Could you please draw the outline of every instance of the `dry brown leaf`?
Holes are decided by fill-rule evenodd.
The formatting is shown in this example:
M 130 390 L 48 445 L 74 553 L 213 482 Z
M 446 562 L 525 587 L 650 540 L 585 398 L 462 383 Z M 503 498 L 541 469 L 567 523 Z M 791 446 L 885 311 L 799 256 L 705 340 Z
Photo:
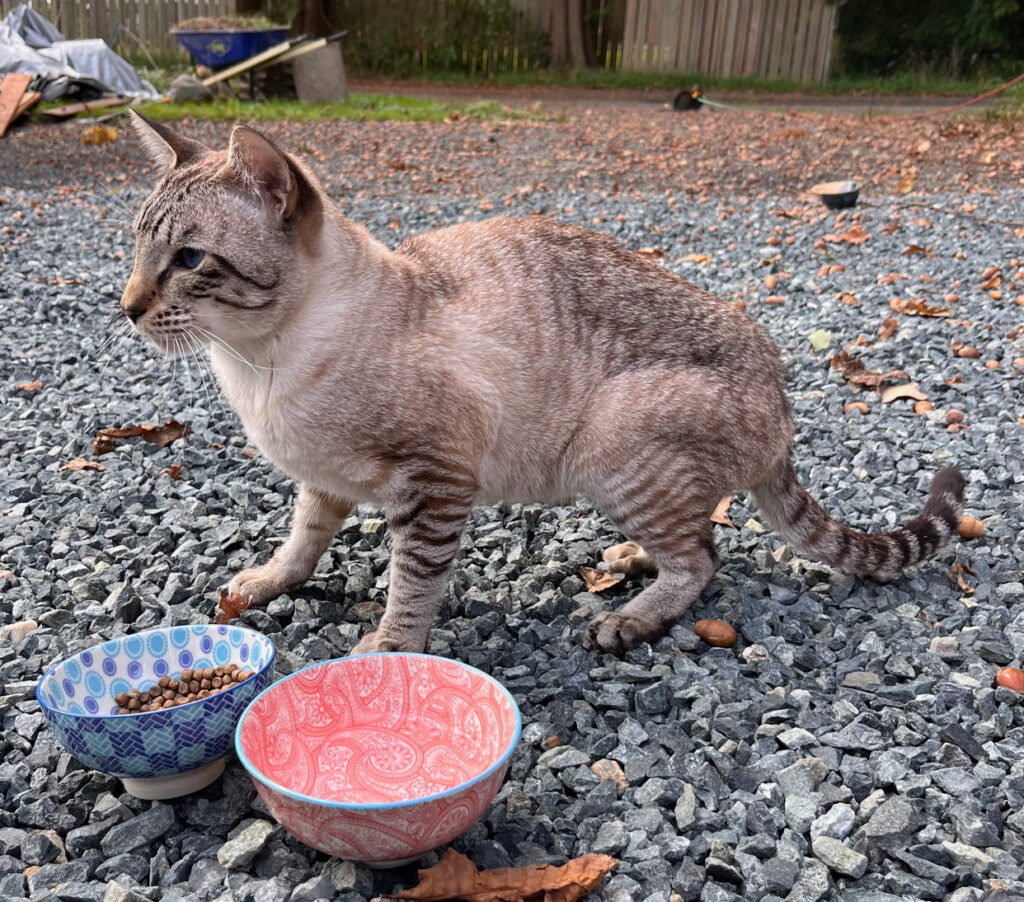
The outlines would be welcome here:
M 897 182 L 897 190 L 904 194 L 909 193 L 913 190 L 917 176 L 915 172 L 906 176 Z
M 728 516 L 728 511 L 732 500 L 732 496 L 724 496 L 720 501 L 713 512 L 710 516 L 712 522 L 729 527 L 736 528 L 735 525 Z
M 979 538 L 984 532 L 984 524 L 976 518 L 965 516 L 960 519 L 957 527 L 957 531 L 959 536 L 964 539 L 972 539 Z
M 15 389 L 19 391 L 39 391 L 42 387 L 42 381 L 33 381 L 21 384 L 15 386 Z
M 844 350 L 830 359 L 831 367 L 840 371 L 852 384 L 878 390 L 883 383 L 899 378 L 909 379 L 909 375 L 904 371 L 890 371 L 886 373 L 881 373 L 868 370 L 860 359 L 854 357 Z
M 59 468 L 60 471 L 74 471 L 87 469 L 100 470 L 98 471 L 106 470 L 104 466 L 94 461 L 90 461 L 81 457 L 77 457 L 66 463 Z
M 468 857 L 450 848 L 436 866 L 418 871 L 418 886 L 392 894 L 384 894 L 384 898 L 441 902 L 445 900 L 463 900 L 467 902 L 576 902 L 594 890 L 619 861 L 607 855 L 589 854 L 571 860 L 562 866 L 536 865 L 520 868 L 501 868 L 479 871 Z
M 920 391 L 918 384 L 914 382 L 907 383 L 888 387 L 880 390 L 881 400 L 884 403 L 890 403 L 896 400 L 909 398 L 918 401 L 928 400 L 927 395 Z
M 682 258 L 684 262 L 689 262 L 699 264 L 705 264 L 711 261 L 710 255 L 705 254 L 691 253 Z
M 949 307 L 929 306 L 924 298 L 908 299 L 893 298 L 890 302 L 890 307 L 896 312 L 907 315 L 913 315 L 931 317 L 949 317 Z
M 879 329 L 878 336 L 880 340 L 886 340 L 894 334 L 898 327 L 898 322 L 895 318 L 887 317 L 883 322 L 881 327 Z
M 178 480 L 180 477 L 182 466 L 180 463 L 176 463 L 162 471 L 160 475 L 166 475 L 173 480 Z
M 855 245 L 863 244 L 870 238 L 870 234 L 865 231 L 859 224 L 855 224 L 851 229 L 846 232 L 838 234 L 828 234 L 823 236 L 823 240 L 828 243 L 849 243 Z
M 214 621 L 219 624 L 227 624 L 252 605 L 252 597 L 246 598 L 236 593 L 229 594 L 226 590 L 221 590 L 218 608 Z
M 988 290 L 998 288 L 1002 283 L 1002 276 L 997 272 L 983 282 L 981 286 L 982 290 Z
M 902 252 L 902 255 L 910 255 L 919 254 L 927 257 L 931 257 L 931 247 L 927 247 L 916 244 L 911 244 L 907 249 Z
M 665 256 L 664 251 L 659 248 L 651 247 L 643 247 L 636 251 L 637 254 L 653 258 L 660 258 Z
M 589 592 L 594 593 L 604 591 L 617 585 L 625 579 L 624 573 L 613 573 L 606 571 L 581 566 L 580 571 Z
M 160 426 L 152 425 L 141 425 L 118 428 L 108 428 L 99 430 L 93 442 L 93 449 L 96 454 L 108 453 L 113 450 L 115 441 L 129 438 L 142 437 L 145 441 L 165 447 L 188 434 L 190 426 L 172 420 Z
M 955 562 L 948 575 L 955 580 L 963 593 L 969 595 L 974 593 L 974 588 L 969 585 L 963 575 L 964 572 L 973 575 L 977 575 L 975 571 L 967 565 L 960 562 Z
M 853 293 L 846 291 L 839 293 L 838 297 L 839 301 L 845 305 L 852 306 L 860 306 L 860 302 Z
M 80 140 L 83 145 L 96 145 L 116 140 L 118 133 L 116 128 L 102 125 L 94 125 L 83 129 Z

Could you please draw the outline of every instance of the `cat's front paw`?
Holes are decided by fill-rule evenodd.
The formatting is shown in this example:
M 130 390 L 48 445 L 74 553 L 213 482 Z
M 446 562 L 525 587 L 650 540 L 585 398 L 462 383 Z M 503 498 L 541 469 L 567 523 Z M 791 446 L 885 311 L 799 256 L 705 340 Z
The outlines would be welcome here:
M 228 593 L 240 595 L 255 606 L 265 605 L 273 599 L 295 587 L 294 581 L 287 580 L 271 562 L 262 566 L 244 570 L 234 576 L 228 584 Z
M 413 642 L 385 635 L 378 631 L 368 631 L 351 651 L 350 655 L 356 655 L 380 652 L 389 652 L 400 651 L 421 653 L 425 650 L 423 646 Z
M 645 642 L 654 643 L 664 635 L 664 630 L 658 626 L 636 616 L 619 612 L 605 611 L 595 616 L 588 626 L 587 635 L 591 645 L 597 649 L 620 657 L 630 650 Z

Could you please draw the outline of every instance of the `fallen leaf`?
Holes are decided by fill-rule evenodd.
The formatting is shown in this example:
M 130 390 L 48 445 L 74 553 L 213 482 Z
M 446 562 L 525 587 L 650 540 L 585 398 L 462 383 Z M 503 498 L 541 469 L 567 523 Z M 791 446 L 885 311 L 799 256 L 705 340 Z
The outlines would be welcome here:
M 910 255 L 919 254 L 927 257 L 931 257 L 931 247 L 927 247 L 916 244 L 911 244 L 907 249 L 902 252 L 902 255 Z
M 652 247 L 642 247 L 635 252 L 640 255 L 655 258 L 660 258 L 665 256 L 664 251 L 658 248 Z
M 594 593 L 604 591 L 617 585 L 624 580 L 625 576 L 621 573 L 613 573 L 606 571 L 581 566 L 580 571 L 589 592 Z
M 418 886 L 392 894 L 384 894 L 384 898 L 441 902 L 445 900 L 463 900 L 467 902 L 576 902 L 594 890 L 619 861 L 607 855 L 589 854 L 571 860 L 562 866 L 536 865 L 519 868 L 501 868 L 479 871 L 469 858 L 450 848 L 439 863 L 431 868 L 418 870 Z
M 829 330 L 817 329 L 808 334 L 808 340 L 814 350 L 823 350 L 831 344 L 832 338 L 832 334 Z
M 895 312 L 907 315 L 913 315 L 931 317 L 949 317 L 949 307 L 929 306 L 924 298 L 908 299 L 893 298 L 890 302 L 890 306 Z
M 981 286 L 982 290 L 988 290 L 998 288 L 1002 283 L 1002 276 L 997 272 L 983 282 Z
M 94 461 L 90 461 L 81 457 L 77 457 L 66 463 L 59 468 L 60 471 L 75 471 L 87 469 L 99 470 L 100 471 L 105 470 L 104 466 Z
M 839 301 L 845 305 L 852 306 L 860 306 L 860 302 L 853 293 L 844 291 L 839 294 L 838 297 Z
M 896 400 L 909 398 L 918 401 L 927 400 L 927 395 L 920 391 L 918 384 L 914 382 L 907 383 L 888 387 L 880 391 L 881 399 L 883 403 L 890 403 Z
M 899 180 L 896 187 L 898 191 L 905 194 L 909 193 L 913 190 L 917 175 L 915 174 L 911 174 Z
M 839 370 L 852 384 L 877 390 L 883 383 L 897 379 L 909 379 L 909 375 L 904 371 L 900 370 L 883 373 L 868 370 L 860 359 L 854 357 L 844 350 L 831 358 L 830 363 L 832 368 Z
M 728 516 L 728 511 L 732 501 L 732 496 L 724 496 L 720 501 L 713 512 L 710 516 L 712 522 L 729 527 L 736 528 L 735 525 Z
M 878 336 L 880 340 L 886 340 L 894 334 L 898 327 L 899 323 L 894 317 L 886 317 L 879 329 Z
M 684 262 L 689 262 L 697 264 L 705 264 L 710 262 L 710 255 L 705 254 L 691 253 L 682 258 Z
M 80 141 L 84 145 L 96 145 L 116 140 L 118 133 L 116 128 L 107 126 L 97 125 L 93 125 L 83 130 Z
M 160 473 L 160 475 L 166 475 L 173 480 L 178 480 L 180 477 L 182 466 L 180 463 L 175 463 Z
M 34 381 L 32 382 L 24 383 L 15 386 L 15 389 L 21 391 L 39 391 L 42 387 L 42 381 Z
M 870 234 L 863 230 L 860 225 L 854 225 L 849 231 L 839 234 L 828 234 L 822 237 L 824 241 L 830 243 L 849 243 L 855 245 L 863 244 L 870 238 Z
M 952 567 L 949 573 L 950 577 L 956 580 L 958 586 L 964 594 L 973 594 L 975 590 L 966 581 L 963 574 L 965 572 L 971 575 L 976 575 L 976 571 L 971 568 L 967 565 L 957 561 Z
M 229 594 L 226 590 L 221 590 L 217 613 L 214 619 L 217 624 L 227 624 L 252 605 L 252 597 L 246 598 L 236 593 Z
M 160 426 L 152 425 L 142 425 L 117 428 L 108 428 L 99 430 L 93 442 L 94 453 L 100 454 L 109 452 L 113 450 L 115 441 L 129 438 L 142 437 L 145 441 L 165 447 L 189 433 L 189 426 L 172 420 Z

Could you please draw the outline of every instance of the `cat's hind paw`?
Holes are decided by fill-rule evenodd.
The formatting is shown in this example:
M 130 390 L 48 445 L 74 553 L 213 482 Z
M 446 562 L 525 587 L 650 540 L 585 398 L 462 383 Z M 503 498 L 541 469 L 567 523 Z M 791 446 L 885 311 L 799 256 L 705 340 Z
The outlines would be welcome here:
M 664 635 L 663 629 L 636 616 L 619 612 L 605 611 L 596 615 L 588 626 L 587 635 L 590 643 L 594 648 L 620 657 L 630 650 L 645 642 L 654 643 Z
M 650 557 L 639 544 L 630 541 L 609 547 L 602 553 L 609 572 L 619 572 L 627 576 L 652 575 L 656 573 L 657 569 Z

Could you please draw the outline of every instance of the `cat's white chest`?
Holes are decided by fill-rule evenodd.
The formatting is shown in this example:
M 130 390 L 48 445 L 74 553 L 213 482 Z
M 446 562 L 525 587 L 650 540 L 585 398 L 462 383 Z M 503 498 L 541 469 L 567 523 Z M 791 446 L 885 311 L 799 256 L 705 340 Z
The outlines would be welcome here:
M 273 373 L 254 375 L 250 378 L 222 369 L 218 374 L 227 398 L 240 417 L 248 437 L 278 469 L 299 481 L 321 489 L 335 496 L 357 502 L 377 500 L 375 490 L 380 480 L 380 463 L 360 456 L 346 439 L 344 432 L 328 426 L 330 412 L 317 406 L 315 402 L 289 389 L 285 380 Z

